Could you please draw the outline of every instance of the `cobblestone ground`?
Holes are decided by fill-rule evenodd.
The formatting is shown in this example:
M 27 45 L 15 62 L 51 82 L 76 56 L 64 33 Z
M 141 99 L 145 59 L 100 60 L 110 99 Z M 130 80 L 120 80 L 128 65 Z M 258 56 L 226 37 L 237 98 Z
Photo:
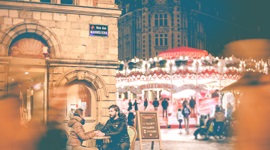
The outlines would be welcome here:
M 234 143 L 235 139 L 234 138 L 228 139 L 215 139 L 212 137 L 208 140 L 198 139 L 200 140 L 195 140 L 193 134 L 193 133 L 195 129 L 190 129 L 190 133 L 188 134 L 183 131 L 180 133 L 178 129 L 161 129 L 162 150 L 233 150 Z M 142 142 L 142 150 L 150 150 L 151 148 L 151 142 Z M 138 139 L 135 144 L 135 150 L 140 150 L 140 143 Z M 159 142 L 154 142 L 154 150 L 158 150 L 160 149 L 159 144 Z

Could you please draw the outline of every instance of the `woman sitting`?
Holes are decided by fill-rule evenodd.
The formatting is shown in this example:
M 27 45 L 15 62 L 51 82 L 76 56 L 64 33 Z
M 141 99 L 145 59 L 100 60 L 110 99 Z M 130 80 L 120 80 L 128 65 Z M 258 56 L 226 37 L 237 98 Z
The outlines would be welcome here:
M 69 119 L 68 126 L 72 128 L 71 129 L 67 144 L 67 145 L 72 147 L 72 150 L 98 150 L 97 148 L 93 147 L 89 148 L 82 146 L 82 142 L 89 139 L 93 137 L 97 134 L 96 131 L 85 132 L 83 125 L 85 124 L 85 120 L 83 117 L 83 109 L 79 108 L 75 110 L 73 117 L 71 117 L 70 121 Z

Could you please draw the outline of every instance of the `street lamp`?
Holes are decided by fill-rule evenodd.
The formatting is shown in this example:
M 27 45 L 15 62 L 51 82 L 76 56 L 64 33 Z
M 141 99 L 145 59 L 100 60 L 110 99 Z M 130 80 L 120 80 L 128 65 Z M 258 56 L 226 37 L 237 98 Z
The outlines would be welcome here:
M 149 79 L 148 72 L 150 68 L 150 63 L 148 61 L 144 61 L 145 75 L 147 82 L 147 93 L 148 91 L 147 99 L 150 100 L 150 93 L 149 95 L 150 91 L 148 85 L 149 87 Z
M 49 59 L 50 59 L 49 55 L 50 55 L 48 51 L 48 47 L 44 46 L 43 49 L 43 54 L 45 58 L 46 68 L 45 79 L 44 90 L 45 88 L 44 93 L 44 116 L 43 116 L 45 124 L 47 121 L 47 109 L 48 105 L 49 89 Z

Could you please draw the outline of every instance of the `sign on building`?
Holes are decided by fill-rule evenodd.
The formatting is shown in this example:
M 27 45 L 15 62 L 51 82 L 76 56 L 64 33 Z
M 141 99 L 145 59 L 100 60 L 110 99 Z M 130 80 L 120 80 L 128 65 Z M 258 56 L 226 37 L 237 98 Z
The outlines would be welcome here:
M 89 31 L 89 36 L 108 36 L 108 26 L 106 25 L 100 25 L 94 24 L 90 24 L 89 26 L 90 30 L 89 28 L 90 33 Z

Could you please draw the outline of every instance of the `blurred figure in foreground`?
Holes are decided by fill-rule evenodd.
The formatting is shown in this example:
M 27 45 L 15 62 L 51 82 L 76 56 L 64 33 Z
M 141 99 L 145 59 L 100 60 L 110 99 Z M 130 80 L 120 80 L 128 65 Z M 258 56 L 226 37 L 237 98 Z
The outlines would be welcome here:
M 253 61 L 254 60 L 263 60 L 267 63 L 264 63 L 266 68 L 261 69 L 254 66 L 252 66 L 249 68 L 245 67 L 244 69 L 249 72 L 245 72 L 244 76 L 236 82 L 223 89 L 223 91 L 238 91 L 242 93 L 242 95 L 239 100 L 240 102 L 239 106 L 236 109 L 236 115 L 239 125 L 236 130 L 237 134 L 236 150 L 270 150 L 270 143 L 269 145 L 270 138 L 270 130 L 269 126 L 270 118 L 269 116 L 270 112 L 270 90 L 270 79 L 269 70 L 270 60 L 269 62 L 270 54 L 270 40 L 262 39 L 252 39 L 250 40 L 244 40 L 233 42 L 225 46 L 225 53 L 249 61 L 251 57 Z
M 47 124 L 47 128 L 46 132 L 45 132 L 37 145 L 37 150 L 66 150 L 66 145 L 68 138 L 67 134 L 66 133 L 63 129 L 57 127 L 59 127 L 60 126 L 58 122 L 48 122 Z
M 38 142 L 44 130 L 43 126 L 40 125 L 42 124 L 38 124 L 38 126 L 32 127 L 30 123 L 28 127 L 20 125 L 21 118 L 20 115 L 21 100 L 19 98 L 19 91 L 15 91 L 18 85 L 13 84 L 15 85 L 8 85 L 11 86 L 11 90 L 9 94 L 1 95 L 0 100 L 0 116 L 1 120 L 0 127 L 0 149 L 3 150 L 36 150 L 36 145 Z

